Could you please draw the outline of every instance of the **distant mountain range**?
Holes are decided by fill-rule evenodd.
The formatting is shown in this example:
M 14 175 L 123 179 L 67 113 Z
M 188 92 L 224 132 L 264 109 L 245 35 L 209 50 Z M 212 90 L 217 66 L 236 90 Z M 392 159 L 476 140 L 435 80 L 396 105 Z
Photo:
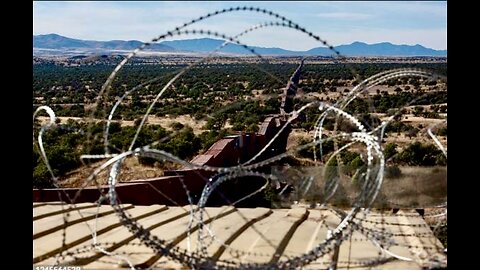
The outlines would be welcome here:
M 55 34 L 50 34 L 46 35 L 33 35 L 33 42 L 34 48 L 50 49 L 92 49 L 115 50 L 133 50 L 137 48 L 143 44 L 143 42 L 135 40 L 123 41 L 124 40 L 101 41 L 95 41 L 75 39 L 70 38 Z M 149 50 L 162 51 L 169 51 L 167 52 L 175 51 L 175 49 L 161 44 L 152 44 Z
M 124 41 L 122 40 L 102 41 L 98 41 L 74 39 L 54 34 L 48 34 L 46 35 L 33 35 L 33 41 L 34 53 L 42 50 L 55 52 L 57 54 L 64 52 L 99 53 L 105 53 L 117 51 L 130 51 L 139 47 L 143 42 L 135 40 Z M 425 47 L 421 45 L 397 45 L 387 42 L 372 44 L 368 44 L 361 42 L 353 42 L 352 44 L 336 46 L 335 48 L 343 55 L 350 56 L 447 56 L 447 50 L 436 50 Z M 207 53 L 213 51 L 225 41 L 222 40 L 206 38 L 194 39 L 166 41 L 149 46 L 146 51 L 150 51 L 172 53 Z M 326 56 L 332 55 L 332 51 L 325 47 L 318 47 L 305 51 L 293 51 L 280 48 L 268 48 L 251 46 L 258 53 L 264 55 L 301 56 L 313 55 Z M 229 44 L 220 51 L 221 53 L 245 55 L 251 52 L 238 44 Z

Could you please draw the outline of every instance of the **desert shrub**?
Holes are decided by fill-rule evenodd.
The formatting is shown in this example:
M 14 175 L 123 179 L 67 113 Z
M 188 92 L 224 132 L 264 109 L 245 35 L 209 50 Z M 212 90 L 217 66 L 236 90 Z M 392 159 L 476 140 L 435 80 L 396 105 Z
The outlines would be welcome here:
M 414 142 L 406 147 L 403 151 L 394 156 L 394 161 L 401 164 L 405 164 L 411 166 L 430 166 L 439 165 L 443 166 L 446 165 L 446 160 L 443 154 L 435 145 L 431 144 L 423 144 L 419 142 Z
M 170 126 L 173 130 L 177 130 L 177 131 L 182 129 L 183 127 L 184 129 L 184 125 L 182 123 L 178 122 L 174 122 L 170 124 Z
M 401 170 L 398 166 L 394 165 L 392 166 L 387 166 L 385 169 L 385 177 L 388 178 L 394 179 L 395 178 L 399 178 L 402 174 Z
M 436 228 L 432 226 L 431 228 L 435 236 L 436 237 L 437 237 L 445 248 L 447 248 L 447 223 L 443 224 L 442 224 Z
M 443 127 L 445 128 L 441 128 L 437 131 L 437 135 L 442 136 L 447 136 L 447 127 Z
M 394 156 L 394 155 L 398 153 L 398 151 L 396 149 L 397 145 L 394 143 L 389 143 L 385 145 L 383 153 L 384 154 L 384 158 L 387 160 Z

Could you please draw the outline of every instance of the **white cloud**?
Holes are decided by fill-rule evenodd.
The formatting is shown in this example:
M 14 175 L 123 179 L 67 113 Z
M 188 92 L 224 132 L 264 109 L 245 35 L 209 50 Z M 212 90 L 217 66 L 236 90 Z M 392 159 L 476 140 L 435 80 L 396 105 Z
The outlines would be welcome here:
M 330 12 L 328 13 L 321 13 L 317 14 L 317 17 L 328 19 L 332 19 L 351 20 L 364 20 L 369 19 L 373 17 L 371 14 L 362 13 L 346 12 Z

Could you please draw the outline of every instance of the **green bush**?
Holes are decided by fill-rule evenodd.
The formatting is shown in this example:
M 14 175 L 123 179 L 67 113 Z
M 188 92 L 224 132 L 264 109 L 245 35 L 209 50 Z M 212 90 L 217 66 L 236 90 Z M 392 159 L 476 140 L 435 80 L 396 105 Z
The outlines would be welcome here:
M 383 152 L 385 160 L 387 160 L 389 159 L 398 153 L 398 151 L 396 149 L 397 145 L 394 143 L 389 143 L 385 145 Z
M 414 142 L 406 147 L 403 151 L 394 156 L 394 161 L 398 163 L 405 164 L 411 166 L 423 166 L 446 165 L 446 160 L 443 154 L 435 145 L 431 144 L 423 144 L 419 142 Z

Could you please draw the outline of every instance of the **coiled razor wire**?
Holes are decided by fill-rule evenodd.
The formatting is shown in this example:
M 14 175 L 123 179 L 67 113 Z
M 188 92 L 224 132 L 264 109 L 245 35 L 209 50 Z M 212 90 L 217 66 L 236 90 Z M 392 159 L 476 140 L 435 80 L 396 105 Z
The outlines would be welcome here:
M 90 185 L 101 172 L 110 168 L 108 176 L 108 193 L 103 195 L 109 201 L 123 225 L 145 245 L 156 251 L 159 255 L 167 257 L 195 269 L 288 269 L 302 267 L 328 254 L 344 240 L 352 239 L 352 232 L 359 232 L 391 258 L 374 259 L 359 264 L 365 266 L 383 263 L 393 258 L 406 261 L 410 260 L 387 249 L 398 244 L 387 238 L 394 236 L 406 236 L 410 234 L 395 234 L 368 228 L 362 226 L 362 222 L 369 222 L 366 217 L 379 192 L 384 178 L 385 158 L 383 154 L 382 143 L 386 126 L 399 114 L 400 110 L 379 125 L 369 130 L 355 117 L 345 110 L 350 103 L 373 87 L 391 79 L 413 76 L 428 79 L 447 79 L 427 71 L 413 68 L 402 68 L 382 72 L 363 80 L 351 65 L 347 66 L 360 83 L 342 99 L 333 104 L 317 101 L 311 102 L 288 114 L 287 121 L 268 143 L 252 158 L 240 165 L 228 167 L 217 167 L 193 164 L 164 151 L 151 148 L 160 142 L 156 141 L 145 146 L 134 148 L 135 142 L 153 107 L 174 82 L 192 68 L 207 61 L 217 52 L 230 43 L 240 45 L 265 64 L 269 62 L 249 46 L 242 43 L 238 38 L 259 29 L 273 26 L 289 28 L 305 34 L 326 46 L 332 51 L 334 61 L 338 62 L 344 58 L 337 50 L 323 39 L 281 15 L 265 9 L 250 7 L 234 7 L 213 12 L 192 20 L 145 43 L 126 56 L 116 67 L 104 83 L 96 99 L 90 118 L 92 118 L 102 99 L 107 97 L 111 85 L 117 74 L 131 58 L 152 44 L 174 36 L 196 34 L 218 37 L 227 40 L 208 55 L 182 69 L 162 88 L 148 108 L 138 127 L 128 150 L 118 154 L 110 154 L 109 149 L 109 130 L 115 111 L 128 95 L 145 86 L 158 81 L 164 77 L 157 77 L 140 84 L 125 92 L 116 102 L 108 115 L 104 133 L 104 155 L 83 155 L 81 159 L 108 159 L 87 178 L 83 187 Z M 257 172 L 256 170 L 271 165 L 275 162 L 294 155 L 299 152 L 313 147 L 314 161 L 317 161 L 317 153 L 322 160 L 322 144 L 331 140 L 335 142 L 335 150 L 326 164 L 352 145 L 362 145 L 366 150 L 367 170 L 362 176 L 364 180 L 360 191 L 354 201 L 352 209 L 347 213 L 337 210 L 332 212 L 342 220 L 323 241 L 304 254 L 289 257 L 285 260 L 274 260 L 264 263 L 252 263 L 230 260 L 212 259 L 207 251 L 207 247 L 215 241 L 236 254 L 248 254 L 248 252 L 233 249 L 216 237 L 214 232 L 204 221 L 205 207 L 210 195 L 219 186 L 233 179 L 250 176 L 264 178 L 265 182 L 260 188 L 248 195 L 234 202 L 227 201 L 232 206 L 260 192 L 272 183 L 279 184 L 276 175 Z M 202 170 L 216 173 L 206 183 L 198 203 L 195 207 L 187 187 L 181 182 L 190 202 L 190 220 L 188 225 L 189 233 L 194 227 L 198 229 L 197 250 L 193 251 L 171 246 L 168 242 L 154 235 L 135 220 L 131 218 L 121 205 L 115 189 L 124 160 L 130 156 L 148 157 L 179 164 L 185 168 Z M 260 156 L 277 140 L 282 132 L 307 108 L 316 108 L 319 115 L 315 124 L 315 131 L 312 141 L 265 160 L 259 160 Z M 208 30 L 183 30 L 189 26 L 214 16 L 239 11 L 244 11 L 264 14 L 277 20 L 256 25 L 241 32 L 234 37 Z M 55 125 L 55 113 L 47 106 L 41 106 L 34 112 L 33 119 L 41 111 L 47 112 L 50 119 L 49 123 L 41 128 L 37 138 L 40 155 L 52 177 L 53 184 L 58 187 L 57 179 L 50 166 L 43 144 L 42 137 L 44 132 Z M 119 254 L 107 251 L 103 246 L 108 244 L 98 242 L 95 227 L 92 231 L 93 245 L 80 248 L 65 255 L 79 254 L 93 249 L 118 260 L 125 261 L 130 268 L 136 268 L 128 259 L 128 254 Z M 332 134 L 324 139 L 323 127 L 325 119 L 332 114 L 338 119 L 343 118 L 352 124 L 357 130 L 353 132 L 344 132 L 337 129 L 337 120 Z M 326 187 L 327 194 L 322 206 L 328 208 L 328 203 L 335 193 L 339 184 L 339 178 L 335 177 Z M 427 133 L 446 157 L 447 153 L 446 148 L 434 134 L 432 126 L 427 128 Z M 446 211 L 441 210 L 430 217 L 446 219 Z M 271 73 L 257 67 L 275 80 L 285 83 Z M 340 140 L 349 142 L 341 147 L 336 144 Z M 356 263 L 348 261 L 348 265 Z

